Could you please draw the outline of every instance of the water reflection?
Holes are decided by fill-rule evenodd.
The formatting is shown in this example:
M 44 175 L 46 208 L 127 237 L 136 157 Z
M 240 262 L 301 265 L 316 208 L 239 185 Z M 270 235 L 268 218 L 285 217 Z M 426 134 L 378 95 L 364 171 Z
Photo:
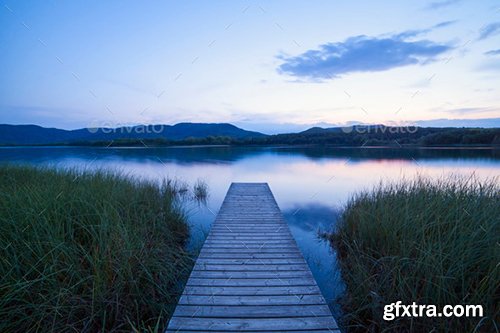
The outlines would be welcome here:
M 337 259 L 335 254 L 328 242 L 318 237 L 319 232 L 331 231 L 340 214 L 341 209 L 317 203 L 314 203 L 306 205 L 297 205 L 292 208 L 283 211 L 284 216 L 297 243 L 307 261 L 312 272 L 316 279 L 324 297 L 330 305 L 336 317 L 340 314 L 340 309 L 335 300 L 344 290 L 344 286 L 337 264 Z
M 328 244 L 317 237 L 318 229 L 329 229 L 338 217 L 339 209 L 354 192 L 371 187 L 382 180 L 389 181 L 421 175 L 432 177 L 444 176 L 451 173 L 467 175 L 474 171 L 478 178 L 489 178 L 500 174 L 500 150 L 490 149 L 414 149 L 368 148 L 296 147 L 205 147 L 159 148 L 145 149 L 135 148 L 25 147 L 21 148 L 0 148 L 0 162 L 18 163 L 92 169 L 111 169 L 144 178 L 155 180 L 174 178 L 188 182 L 191 186 L 199 179 L 206 181 L 209 188 L 209 197 L 206 206 L 189 203 L 187 210 L 191 226 L 191 236 L 188 246 L 193 252 L 200 247 L 206 236 L 231 182 L 268 182 L 297 242 L 309 265 L 326 299 L 333 301 L 343 290 L 335 256 Z M 330 302 L 334 311 L 338 311 L 334 302 Z
M 0 147 L 0 160 L 27 160 L 31 162 L 36 161 L 41 162 L 56 159 L 72 158 L 86 160 L 92 157 L 102 158 L 112 156 L 113 158 L 131 161 L 136 160 L 147 160 L 156 161 L 160 158 L 166 162 L 173 162 L 181 164 L 201 163 L 214 164 L 225 163 L 229 164 L 262 155 L 285 156 L 301 156 L 312 160 L 335 159 L 349 159 L 353 161 L 374 160 L 413 160 L 422 161 L 436 159 L 477 159 L 481 160 L 500 159 L 500 149 L 480 148 L 463 149 L 453 148 L 407 148 L 403 149 L 374 147 L 362 148 L 310 147 L 231 147 L 221 146 L 219 147 L 196 147 L 136 148 L 51 147 Z

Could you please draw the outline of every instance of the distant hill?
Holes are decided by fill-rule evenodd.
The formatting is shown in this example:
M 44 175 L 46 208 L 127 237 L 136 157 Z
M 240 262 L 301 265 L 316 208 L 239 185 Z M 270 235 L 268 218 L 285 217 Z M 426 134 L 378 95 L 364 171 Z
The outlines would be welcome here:
M 348 134 L 354 132 L 365 132 L 363 133 L 372 132 L 384 132 L 386 128 L 388 131 L 391 127 L 381 124 L 375 124 L 373 125 L 358 125 L 339 127 L 313 127 L 298 133 L 300 135 L 318 135 L 332 133 L 341 133 Z M 392 127 L 393 128 L 399 128 L 397 127 Z
M 108 128 L 85 128 L 73 130 L 67 130 L 52 128 L 46 128 L 34 125 L 14 125 L 0 124 L 0 144 L 5 145 L 29 145 L 58 144 L 70 144 L 78 142 L 92 142 L 116 140 L 151 139 L 156 139 L 172 141 L 176 141 L 190 139 L 198 139 L 210 137 L 226 137 L 232 139 L 239 139 L 262 138 L 267 136 L 258 132 L 248 131 L 227 123 L 180 123 L 175 125 L 143 125 L 130 127 Z
M 451 145 L 464 146 L 479 145 L 498 146 L 500 143 L 500 128 L 467 128 L 445 127 L 444 128 L 432 127 L 403 126 L 401 127 L 376 124 L 377 125 L 359 125 L 343 127 L 334 127 L 328 128 L 314 127 L 298 133 L 282 134 L 274 135 L 258 140 L 267 144 L 324 144 L 344 146 L 394 146 L 398 147 L 403 145 L 420 146 L 442 146 Z
M 334 127 L 328 128 L 314 127 L 299 133 L 268 135 L 257 132 L 247 131 L 228 123 L 180 123 L 175 125 L 154 125 L 112 128 L 89 128 L 73 130 L 65 130 L 53 128 L 45 128 L 33 125 L 0 125 L 0 145 L 51 145 L 120 146 L 135 146 L 204 145 L 287 145 L 320 144 L 343 146 L 451 146 L 455 145 L 460 146 L 500 146 L 500 128 L 458 128 L 450 127 L 446 128 L 426 127 L 392 127 L 381 125 L 357 125 L 349 127 Z
M 298 134 L 305 135 L 323 134 L 331 132 L 340 131 L 341 129 L 337 127 L 338 128 L 327 128 L 317 127 L 313 127 L 308 129 L 298 133 Z

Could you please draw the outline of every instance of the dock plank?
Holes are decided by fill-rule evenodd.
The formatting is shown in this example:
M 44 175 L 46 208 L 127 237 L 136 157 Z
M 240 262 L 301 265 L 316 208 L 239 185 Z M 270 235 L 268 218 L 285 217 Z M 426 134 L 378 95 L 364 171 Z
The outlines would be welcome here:
M 271 191 L 266 183 L 232 183 L 208 236 L 201 250 L 182 295 L 165 332 L 221 332 L 314 332 L 318 333 L 339 332 L 338 327 L 303 257 L 294 240 Z
M 221 295 L 244 296 L 251 296 L 264 295 L 268 296 L 275 295 L 316 295 L 320 294 L 319 289 L 313 286 L 287 286 L 271 287 L 267 286 L 263 287 L 239 286 L 233 287 L 211 287 L 211 288 L 192 286 L 187 286 L 184 291 L 184 295 Z
M 284 330 L 304 330 L 333 329 L 337 329 L 336 323 L 332 316 L 319 316 L 307 317 L 280 318 L 258 318 L 254 319 L 240 318 L 207 318 L 173 317 L 169 324 L 169 330 L 174 331 L 188 327 L 192 330 L 197 330 L 205 332 L 209 332 L 212 330 L 223 330 L 232 332 L 271 330 L 275 331 Z
M 287 317 L 287 318 L 304 316 L 304 314 L 320 316 L 332 316 L 327 305 L 296 305 L 284 307 L 276 306 L 204 306 L 178 305 L 175 312 L 174 316 L 187 317 L 196 311 L 196 317 L 201 317 L 232 318 L 274 318 Z

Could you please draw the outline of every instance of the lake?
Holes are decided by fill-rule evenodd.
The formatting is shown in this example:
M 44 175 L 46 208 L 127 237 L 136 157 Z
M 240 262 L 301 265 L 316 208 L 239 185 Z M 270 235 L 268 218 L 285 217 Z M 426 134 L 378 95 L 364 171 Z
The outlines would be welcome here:
M 231 182 L 268 182 L 301 251 L 306 259 L 321 290 L 336 315 L 340 312 L 335 300 L 344 290 L 335 255 L 329 244 L 318 237 L 318 232 L 332 230 L 340 210 L 352 194 L 363 189 L 368 189 L 381 181 L 394 181 L 402 178 L 411 179 L 419 175 L 436 178 L 452 174 L 467 177 L 473 173 L 479 178 L 491 178 L 500 174 L 500 150 L 479 148 L 473 149 L 444 148 L 428 149 L 418 149 L 370 147 L 355 148 L 305 147 L 179 147 L 157 148 L 99 148 L 77 147 L 0 147 L 0 162 L 55 166 L 60 168 L 73 167 L 88 169 L 110 169 L 154 180 L 174 178 L 192 185 L 198 179 L 204 180 L 209 186 L 209 196 L 206 206 L 190 202 L 187 207 L 191 232 L 191 237 L 188 246 L 194 253 L 201 247 Z

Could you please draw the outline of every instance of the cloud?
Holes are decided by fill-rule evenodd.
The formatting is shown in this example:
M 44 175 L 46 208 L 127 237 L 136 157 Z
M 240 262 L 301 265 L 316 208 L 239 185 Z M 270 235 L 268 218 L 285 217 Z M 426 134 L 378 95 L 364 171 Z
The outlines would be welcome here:
M 449 26 L 456 23 L 458 21 L 456 20 L 449 20 L 451 21 L 447 21 L 441 22 L 433 26 L 433 28 L 441 28 Z
M 434 30 L 435 29 L 443 28 L 451 25 L 456 23 L 458 21 L 456 20 L 452 20 L 448 21 L 444 21 L 437 24 L 429 28 L 421 29 L 408 30 L 398 34 L 394 35 L 394 37 L 399 38 L 405 39 L 406 38 L 416 37 L 420 35 L 428 33 Z
M 484 53 L 486 55 L 491 56 L 500 55 L 500 49 L 494 49 L 496 50 L 491 50 Z
M 496 35 L 500 33 L 500 22 L 493 22 L 495 23 L 491 23 L 485 26 L 480 30 L 480 34 L 478 38 L 478 40 L 483 40 L 492 36 Z
M 342 42 L 323 44 L 317 49 L 309 50 L 297 56 L 278 56 L 283 62 L 278 69 L 279 73 L 312 80 L 319 80 L 338 77 L 344 74 L 355 72 L 376 72 L 409 65 L 426 64 L 435 60 L 438 55 L 452 49 L 450 45 L 435 43 L 429 40 L 407 41 L 411 34 L 400 33 L 396 35 L 385 37 L 371 37 L 363 35 L 349 38 Z
M 484 118 L 480 119 L 436 119 L 415 121 L 414 124 L 418 126 L 427 127 L 474 127 L 495 128 L 500 127 L 500 118 Z
M 450 6 L 458 3 L 462 1 L 460 0 L 442 0 L 440 1 L 435 1 L 426 6 L 425 9 L 432 10 Z
M 491 72 L 495 72 L 500 71 L 500 62 L 496 61 L 496 59 L 489 59 L 489 61 L 484 62 L 480 65 L 475 68 L 479 71 L 490 72 L 490 74 L 495 74 L 493 73 Z M 494 78 L 498 78 L 497 77 L 496 73 L 494 77 Z
M 451 114 L 458 114 L 462 115 L 469 114 L 474 114 L 488 112 L 496 111 L 496 109 L 495 108 L 487 107 L 467 107 L 463 108 L 448 109 L 448 110 L 444 111 Z

